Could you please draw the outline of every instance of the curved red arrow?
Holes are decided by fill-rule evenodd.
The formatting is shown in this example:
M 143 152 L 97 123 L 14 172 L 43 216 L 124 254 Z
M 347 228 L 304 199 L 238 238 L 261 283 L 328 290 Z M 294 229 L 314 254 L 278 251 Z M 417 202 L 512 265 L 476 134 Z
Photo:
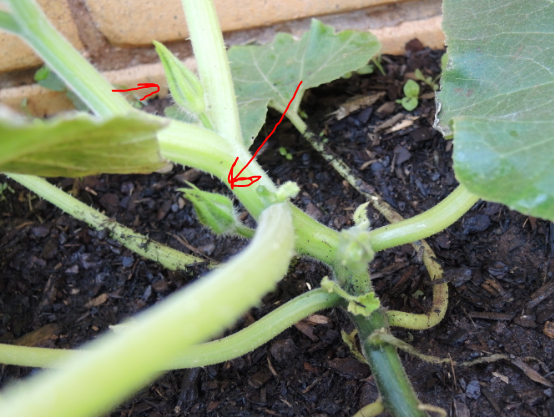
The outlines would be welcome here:
M 282 121 L 287 112 L 299 89 L 303 81 L 300 81 L 293 95 L 280 119 L 277 123 L 274 128 L 271 132 L 265 139 L 245 166 L 240 170 L 236 176 L 234 176 L 233 171 L 238 161 L 239 157 L 236 158 L 230 169 L 228 176 L 228 181 L 232 190 L 235 187 L 248 187 L 258 181 L 262 176 L 240 177 L 240 176 L 247 167 L 254 159 L 260 150 L 265 144 L 275 131 L 277 127 Z M 239 181 L 250 181 L 246 184 L 235 184 Z
M 158 89 L 157 90 L 148 94 L 139 100 L 141 100 L 141 101 L 154 94 L 158 93 L 160 90 L 160 86 L 154 83 L 139 83 L 136 85 L 140 86 L 140 87 L 123 90 L 110 90 L 113 92 L 125 92 L 143 89 L 146 88 L 150 88 L 154 87 Z

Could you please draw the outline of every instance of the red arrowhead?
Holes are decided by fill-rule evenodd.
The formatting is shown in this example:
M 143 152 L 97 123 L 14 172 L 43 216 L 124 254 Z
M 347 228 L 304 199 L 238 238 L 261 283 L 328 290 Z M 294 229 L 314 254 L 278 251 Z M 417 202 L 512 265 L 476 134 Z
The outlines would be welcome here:
M 156 88 L 156 91 L 150 93 L 140 99 L 141 101 L 154 94 L 158 93 L 160 90 L 160 86 L 154 83 L 138 83 L 137 85 L 140 87 L 123 90 L 112 90 L 112 92 L 125 92 L 138 90 L 146 88 L 152 88 L 152 87 Z
M 239 177 L 242 172 L 245 169 L 243 168 L 235 178 L 233 172 L 233 171 L 236 164 L 237 164 L 239 157 L 237 157 L 232 165 L 228 175 L 228 181 L 231 187 L 231 189 L 234 189 L 234 187 L 247 187 L 251 185 L 261 179 L 261 176 L 243 177 Z M 247 184 L 236 184 L 236 182 L 241 181 L 245 181 L 247 180 L 251 181 Z
M 285 116 L 301 85 L 303 81 L 300 81 L 293 95 L 280 119 L 270 134 L 266 137 L 264 141 L 258 148 L 254 154 L 246 164 L 239 172 L 235 177 L 233 171 L 238 161 L 239 157 L 236 158 L 230 169 L 228 176 L 228 181 L 232 190 L 235 187 L 248 187 L 256 182 L 261 179 L 261 176 L 243 177 L 239 177 L 242 173 L 253 160 L 256 156 L 260 150 L 275 131 L 277 127 L 281 122 Z M 240 185 L 235 183 L 239 181 L 250 181 L 249 183 Z

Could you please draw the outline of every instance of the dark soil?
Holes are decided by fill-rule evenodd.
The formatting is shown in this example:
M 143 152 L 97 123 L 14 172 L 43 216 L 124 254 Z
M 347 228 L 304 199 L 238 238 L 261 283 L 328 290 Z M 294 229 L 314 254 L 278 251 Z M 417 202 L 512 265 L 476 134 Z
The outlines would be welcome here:
M 499 353 L 513 355 L 513 361 L 499 361 L 467 368 L 429 364 L 401 352 L 407 372 L 423 402 L 443 407 L 451 416 L 554 416 L 553 377 L 554 340 L 545 334 L 545 323 L 554 320 L 553 277 L 554 228 L 551 223 L 521 215 L 499 204 L 480 202 L 456 224 L 428 240 L 451 283 L 450 307 L 442 324 L 428 331 L 395 330 L 395 334 L 424 353 L 464 361 Z M 161 299 L 206 272 L 200 267 L 184 272 L 171 272 L 139 257 L 3 177 L 15 192 L 5 191 L 0 206 L 0 342 L 74 349 L 115 324 Z M 341 339 L 340 331 L 354 329 L 344 313 L 335 309 L 321 312 L 317 320 L 305 320 L 249 354 L 226 363 L 202 368 L 169 372 L 109 415 L 116 417 L 148 417 L 182 415 L 211 416 L 349 416 L 378 396 L 368 365 L 357 362 Z M 435 205 L 456 187 L 451 158 L 452 144 L 431 128 L 435 110 L 431 89 L 421 84 L 424 97 L 414 112 L 405 111 L 395 100 L 401 98 L 404 81 L 417 67 L 429 75 L 438 75 L 441 52 L 422 49 L 413 41 L 405 57 L 382 57 L 386 75 L 353 76 L 312 90 L 302 103 L 314 132 L 327 134 L 328 145 L 405 217 L 411 217 Z M 223 262 L 247 243 L 237 238 L 216 238 L 197 222 L 190 203 L 183 201 L 178 190 L 186 178 L 202 189 L 229 194 L 226 187 L 209 176 L 177 165 L 167 174 L 86 177 L 83 181 L 61 179 L 52 181 L 122 223 L 182 251 Z M 302 189 L 295 203 L 323 223 L 338 230 L 351 226 L 353 210 L 365 201 L 304 141 L 288 122 L 283 122 L 259 158 L 269 175 L 279 182 L 295 180 Z M 425 269 L 409 244 L 379 253 L 371 266 L 375 286 L 385 306 L 423 314 L 430 304 L 431 286 Z M 234 330 L 243 328 L 285 302 L 317 285 L 329 271 L 319 262 L 303 259 L 294 264 L 276 292 L 265 297 L 263 305 L 242 317 Z M 374 105 L 357 110 L 341 120 L 327 115 L 353 95 L 381 93 L 385 94 Z M 1 385 L 35 372 L 28 368 L 4 366 L 0 373 Z M 395 116 L 405 128 L 391 132 L 381 126 Z M 267 126 L 259 135 L 264 137 L 277 121 L 277 114 L 270 112 Z M 370 208 L 374 228 L 387 222 Z M 149 110 L 160 111 L 168 101 L 151 101 Z M 19 339 L 38 329 L 44 331 L 33 339 Z M 289 161 L 278 152 L 282 146 L 294 157 Z

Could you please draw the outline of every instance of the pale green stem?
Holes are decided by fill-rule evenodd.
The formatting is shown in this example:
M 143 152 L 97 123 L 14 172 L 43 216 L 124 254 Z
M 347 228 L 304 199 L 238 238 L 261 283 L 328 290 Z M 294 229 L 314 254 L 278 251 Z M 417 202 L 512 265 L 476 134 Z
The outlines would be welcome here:
M 185 270 L 188 265 L 204 262 L 201 258 L 186 254 L 151 240 L 116 222 L 49 183 L 45 179 L 29 175 L 15 174 L 6 174 L 6 175 L 74 217 L 85 222 L 95 229 L 109 231 L 110 237 L 143 257 L 156 261 L 171 270 Z
M 166 367 L 160 370 L 165 370 L 206 366 L 227 361 L 243 355 L 251 351 L 272 339 L 297 322 L 310 315 L 323 309 L 333 307 L 342 301 L 336 294 L 331 294 L 321 288 L 304 294 L 293 299 L 262 318 L 248 327 L 232 335 L 214 341 L 188 347 Z M 0 363 L 13 365 L 35 367 L 59 367 L 63 360 L 74 357 L 86 357 L 88 351 L 78 350 L 67 350 L 29 347 L 0 344 Z
M 182 0 L 185 15 L 197 64 L 198 72 L 206 95 L 207 107 L 206 112 L 213 123 L 217 133 L 243 148 L 244 144 L 242 139 L 238 108 L 231 73 L 226 51 L 213 0 Z
M 427 238 L 428 237 L 440 232 L 450 226 L 465 214 L 480 198 L 468 191 L 463 185 L 459 185 L 452 193 L 434 207 L 412 218 L 382 227 L 371 232 L 371 242 L 374 250 L 378 251 Z
M 322 145 L 308 130 L 307 126 L 297 113 L 288 111 L 287 116 L 300 133 L 304 135 L 310 143 L 352 186 L 368 199 L 370 203 L 386 217 L 393 224 L 382 227 L 371 232 L 372 238 L 371 242 L 373 248 L 376 252 L 400 245 L 417 241 L 426 238 L 443 230 L 451 225 L 467 212 L 480 198 L 470 193 L 465 187 L 461 185 L 440 203 L 431 209 L 415 217 L 405 220 L 378 196 L 371 193 L 361 187 L 360 180 L 343 161 L 327 153 Z
M 242 224 L 238 224 L 235 233 L 242 237 L 247 238 L 249 239 L 253 237 L 255 230 L 248 227 Z
M 275 288 L 276 284 L 286 272 L 293 252 L 294 236 L 290 213 L 287 205 L 282 203 L 271 206 L 261 215 L 256 235 L 247 248 L 229 262 L 181 291 L 174 293 L 158 304 L 137 316 L 136 321 L 123 332 L 103 335 L 86 347 L 91 350 L 86 357 L 71 358 L 58 369 L 47 371 L 4 390 L 0 403 L 0 416 L 5 417 L 39 416 L 44 417 L 80 417 L 102 415 L 156 378 L 162 369 L 168 369 L 186 347 L 203 342 L 234 323 L 236 319 L 258 303 L 263 296 Z
M 386 217 L 392 224 L 372 231 L 372 247 L 376 251 L 406 243 L 412 243 L 416 251 L 423 250 L 423 261 L 429 273 L 431 280 L 442 278 L 443 271 L 430 247 L 422 238 L 432 235 L 428 229 L 433 227 L 434 221 L 441 224 L 441 228 L 446 228 L 467 211 L 476 202 L 476 198 L 459 187 L 455 192 L 436 207 L 443 207 L 437 211 L 433 209 L 411 219 L 405 220 L 379 196 L 372 193 L 368 186 L 340 159 L 326 151 L 323 145 L 312 133 L 308 131 L 307 126 L 297 113 L 289 112 L 288 116 L 292 123 L 305 137 L 309 142 L 335 169 L 342 176 L 359 192 L 369 200 L 373 207 Z M 390 325 L 420 330 L 427 329 L 439 323 L 445 315 L 448 305 L 448 286 L 446 282 L 433 286 L 433 305 L 428 314 L 416 314 L 398 311 L 387 311 L 386 315 Z M 383 234 L 397 239 L 381 239 Z M 428 213 L 437 218 L 429 221 Z M 391 230 L 396 234 L 390 235 Z M 443 230 L 439 228 L 433 232 Z M 422 218 L 426 223 L 421 223 Z M 446 218 L 440 217 L 446 214 Z
M 238 169 L 252 157 L 242 146 L 234 146 L 215 133 L 203 128 L 173 120 L 158 135 L 159 145 L 163 156 L 175 162 L 200 169 L 215 175 L 228 186 L 227 175 L 235 157 L 239 155 Z M 36 50 L 59 75 L 65 74 L 64 81 L 79 95 L 84 97 L 89 95 L 94 98 L 86 102 L 98 114 L 111 115 L 119 112 L 104 112 L 117 102 L 119 94 L 110 92 L 108 96 L 102 92 L 112 88 L 74 48 L 63 39 L 62 43 L 57 43 L 52 50 L 43 48 Z M 297 236 L 297 249 L 299 253 L 313 257 L 327 263 L 333 263 L 339 233 L 322 225 L 297 208 L 291 205 Z M 244 172 L 244 176 L 261 175 L 261 180 L 251 187 L 235 188 L 234 193 L 256 219 L 266 206 L 255 190 L 260 184 L 273 193 L 277 188 L 256 161 L 253 161 Z M 32 9 L 29 13 L 35 16 L 40 25 L 33 32 L 46 39 L 53 30 L 36 5 L 32 0 L 23 0 L 17 5 L 25 10 Z M 135 111 L 122 97 L 119 103 L 121 111 L 128 109 Z M 66 62 L 66 57 L 71 57 L 71 62 Z M 202 3 L 210 3 L 206 0 L 202 0 Z M 57 33 L 53 37 L 61 38 Z M 42 32 L 46 26 L 46 32 Z M 104 87 L 97 89 L 99 85 Z M 35 42 L 40 41 L 33 38 Z
M 119 94 L 111 91 L 113 87 L 79 54 L 65 38 L 56 31 L 34 0 L 7 0 L 10 7 L 12 16 L 19 26 L 18 34 L 24 38 L 27 42 L 59 77 L 91 108 L 93 112 L 101 116 L 110 116 L 126 114 L 133 110 L 132 106 Z
M 239 155 L 239 163 L 248 161 L 251 155 L 245 150 L 240 150 L 234 153 L 222 138 L 215 133 L 196 126 L 173 120 L 169 125 L 158 134 L 159 144 L 162 156 L 174 162 L 200 169 L 218 177 L 228 187 L 227 176 L 235 157 Z M 339 238 L 339 233 L 319 223 L 301 210 L 290 204 L 297 236 L 296 249 L 300 254 L 313 257 L 329 264 L 335 263 L 335 254 Z M 250 187 L 235 187 L 233 192 L 254 218 L 258 216 L 266 206 L 256 190 L 260 185 L 272 192 L 276 192 L 276 187 L 267 174 L 254 159 L 241 176 L 249 176 L 258 175 L 262 178 Z
M 215 129 L 212 123 L 208 117 L 205 113 L 202 113 L 198 116 L 200 121 L 205 128 L 213 131 Z

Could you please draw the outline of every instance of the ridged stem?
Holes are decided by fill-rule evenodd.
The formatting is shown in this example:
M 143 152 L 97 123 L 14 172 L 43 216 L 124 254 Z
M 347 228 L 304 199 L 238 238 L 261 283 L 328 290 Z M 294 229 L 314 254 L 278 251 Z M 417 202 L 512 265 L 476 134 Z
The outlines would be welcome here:
M 429 417 L 426 412 L 418 408 L 420 403 L 406 374 L 395 347 L 386 343 L 368 339 L 373 332 L 383 328 L 388 332 L 388 324 L 385 312 L 379 308 L 368 318 L 358 315 L 348 314 L 356 325 L 363 353 L 368 362 L 385 408 L 389 412 L 395 417 Z
M 41 178 L 29 175 L 15 174 L 4 174 L 74 217 L 88 224 L 96 230 L 108 230 L 110 237 L 141 256 L 158 262 L 165 267 L 172 270 L 185 270 L 187 266 L 206 261 L 202 259 L 179 251 L 149 239 L 122 225 L 85 204 Z

